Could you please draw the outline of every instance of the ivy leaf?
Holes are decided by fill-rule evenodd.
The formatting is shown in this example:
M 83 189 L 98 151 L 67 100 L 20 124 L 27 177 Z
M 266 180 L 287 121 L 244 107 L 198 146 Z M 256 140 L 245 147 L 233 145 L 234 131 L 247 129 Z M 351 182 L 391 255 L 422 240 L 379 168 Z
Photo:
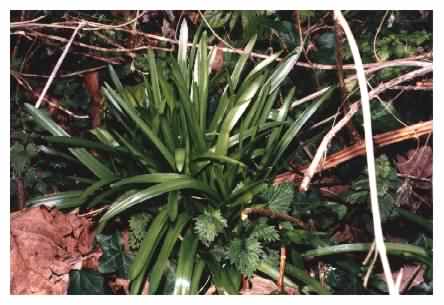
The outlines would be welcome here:
M 264 200 L 268 202 L 268 206 L 273 212 L 282 213 L 287 213 L 294 198 L 295 193 L 293 184 L 288 183 L 284 183 L 277 186 L 269 185 L 264 192 L 260 195 Z
M 209 209 L 202 212 L 204 213 L 195 218 L 195 224 L 194 228 L 200 240 L 208 247 L 215 239 L 218 234 L 223 231 L 223 230 L 227 225 L 227 221 L 223 217 L 220 210 L 213 209 Z
M 132 258 L 125 253 L 120 241 L 119 232 L 117 231 L 111 235 L 107 235 L 101 234 L 96 235 L 96 239 L 100 246 L 103 252 L 102 256 L 99 263 L 99 272 L 103 274 L 116 273 L 118 277 L 124 278 L 128 278 L 128 269 L 131 262 Z
M 69 283 L 68 294 L 75 295 L 101 295 L 105 294 L 104 291 L 104 280 L 103 276 L 98 272 L 90 270 L 75 270 L 70 272 L 70 279 Z
M 261 244 L 256 238 L 250 237 L 246 239 L 233 239 L 228 246 L 228 250 L 226 254 L 229 260 L 236 268 L 240 272 L 244 274 L 248 277 L 251 277 L 259 266 L 261 261 L 265 254 Z

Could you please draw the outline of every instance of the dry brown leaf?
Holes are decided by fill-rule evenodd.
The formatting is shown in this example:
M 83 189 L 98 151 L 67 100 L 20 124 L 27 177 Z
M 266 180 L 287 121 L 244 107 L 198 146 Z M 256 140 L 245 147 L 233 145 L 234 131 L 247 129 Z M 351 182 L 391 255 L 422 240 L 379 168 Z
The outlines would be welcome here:
M 128 279 L 120 278 L 114 277 L 116 278 L 112 278 L 108 283 L 109 286 L 113 292 L 113 295 L 128 295 L 129 293 L 129 281 Z
M 22 210 L 11 215 L 11 229 L 10 233 L 11 241 L 11 294 L 66 294 L 69 280 L 69 272 L 73 269 L 81 269 L 82 267 L 97 268 L 99 258 L 101 254 L 100 249 L 92 250 L 94 234 L 91 229 L 92 223 L 87 219 L 74 214 L 65 214 L 55 209 L 49 210 L 44 207 L 36 207 Z
M 240 294 L 245 295 L 268 295 L 274 293 L 279 290 L 278 286 L 271 280 L 260 277 L 261 276 L 254 275 L 252 279 L 250 280 L 251 284 L 251 288 L 249 289 L 244 289 L 240 291 Z M 286 293 L 291 294 L 296 294 L 296 289 L 290 288 L 285 288 Z
M 401 155 L 397 155 L 397 163 L 396 165 L 398 169 L 400 174 L 419 178 L 423 178 L 427 179 L 432 177 L 433 171 L 433 149 L 429 146 L 424 146 L 418 149 L 411 149 L 407 152 L 405 156 Z M 416 186 L 421 187 L 425 183 L 418 183 L 421 181 L 417 181 Z M 431 187 L 431 183 L 426 183 L 425 186 L 427 187 Z

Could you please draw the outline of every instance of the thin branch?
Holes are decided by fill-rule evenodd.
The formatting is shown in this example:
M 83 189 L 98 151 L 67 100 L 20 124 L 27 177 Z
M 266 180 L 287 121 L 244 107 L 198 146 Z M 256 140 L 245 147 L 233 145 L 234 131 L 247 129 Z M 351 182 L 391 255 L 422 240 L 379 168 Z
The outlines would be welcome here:
M 59 105 L 58 103 L 54 103 L 50 98 L 44 97 L 44 101 L 49 105 L 70 116 L 76 119 L 87 119 L 90 117 L 87 115 L 79 115 L 72 112 Z M 37 97 L 38 95 L 34 90 L 29 84 L 30 83 L 26 82 L 20 74 L 12 70 L 10 72 L 11 74 L 20 86 L 21 86 L 30 92 L 33 96 Z
M 377 42 L 377 38 L 381 30 L 385 20 L 387 16 L 390 11 L 388 10 L 387 10 L 382 19 L 377 29 L 377 31 L 374 38 L 373 43 L 373 50 L 375 58 L 378 62 L 381 62 L 381 58 L 378 56 L 376 46 Z
M 342 30 L 340 24 L 337 22 L 335 22 L 335 36 L 336 48 L 335 46 L 336 54 L 336 69 L 338 81 L 339 89 L 340 87 L 341 97 L 341 103 L 344 103 L 346 95 L 347 95 L 347 90 L 345 85 L 343 69 L 342 42 Z
M 359 109 L 360 105 L 360 101 L 355 101 L 350 107 L 350 109 L 338 123 L 326 134 L 321 142 L 313 159 L 308 169 L 305 171 L 304 178 L 300 186 L 300 190 L 303 192 L 307 190 L 311 180 L 314 175 L 317 171 L 317 169 L 324 154 L 327 150 L 329 144 L 333 138 L 347 123 Z M 370 100 L 382 92 L 392 87 L 401 83 L 426 74 L 432 72 L 433 68 L 431 65 L 426 67 L 412 71 L 389 81 L 381 84 L 369 93 Z
M 151 39 L 177 45 L 179 43 L 178 40 L 167 38 L 162 36 L 125 28 L 120 25 L 109 25 L 84 21 L 89 25 L 93 24 L 97 27 L 93 28 L 86 28 L 82 30 L 99 30 L 112 28 L 116 31 L 120 31 L 135 35 L 139 35 Z M 38 23 L 19 25 L 12 28 L 19 28 L 25 30 L 35 28 L 66 28 L 74 29 L 77 22 L 63 22 L 65 23 L 42 24 Z M 303 68 L 325 70 L 335 70 L 337 65 L 332 65 L 309 63 L 297 62 L 295 65 Z M 243 54 L 246 52 L 242 49 L 230 48 L 223 48 L 215 46 L 208 46 L 209 50 L 216 48 L 227 53 L 232 53 Z M 409 58 L 410 60 L 421 59 L 431 57 L 432 51 L 424 54 L 419 55 Z M 266 59 L 270 57 L 269 55 L 257 53 L 252 51 L 249 55 L 252 57 Z M 352 65 L 343 65 L 343 70 L 354 70 L 356 66 Z M 369 69 L 375 67 L 381 63 L 370 63 L 363 66 Z M 25 31 L 18 31 L 10 33 L 12 34 L 28 36 Z M 114 49 L 107 49 L 103 52 L 122 52 L 122 50 Z M 52 39 L 63 40 L 63 38 L 52 35 L 50 35 Z M 136 52 L 146 48 L 135 48 L 130 50 Z M 283 58 L 277 58 L 276 61 L 278 62 L 283 60 Z M 164 47 L 163 51 L 172 51 L 172 49 L 165 49 Z M 193 43 L 188 43 L 187 46 L 192 47 Z M 84 44 L 84 47 L 89 46 Z M 406 60 L 405 58 L 400 60 Z
M 31 20 L 15 22 L 11 22 L 10 25 L 11 29 L 15 27 L 20 27 L 20 26 L 32 24 L 40 20 L 45 18 L 47 16 L 45 15 L 34 18 L 34 19 Z
M 270 218 L 270 219 L 274 219 L 291 222 L 292 223 L 302 228 L 306 228 L 307 227 L 304 222 L 299 219 L 284 213 L 280 213 L 274 212 L 271 209 L 267 208 L 244 208 L 246 209 L 242 210 L 241 215 L 242 219 L 247 219 L 249 214 L 254 214 Z
M 198 11 L 202 19 L 212 33 L 217 39 L 221 41 L 227 46 L 232 49 L 236 49 L 234 47 L 217 34 L 214 30 L 210 25 L 205 17 L 200 10 Z
M 378 147 L 382 147 L 401 142 L 409 139 L 416 138 L 432 133 L 433 124 L 432 120 L 427 122 L 423 122 L 378 135 L 373 137 L 374 144 Z M 324 161 L 318 169 L 318 171 L 324 170 L 335 167 L 340 164 L 361 155 L 365 154 L 365 145 L 361 142 L 331 155 Z
M 378 148 L 382 148 L 391 144 L 397 143 L 414 138 L 417 139 L 420 137 L 431 134 L 433 131 L 433 125 L 432 121 L 427 121 L 405 127 L 377 135 L 373 137 L 373 141 Z M 354 158 L 365 154 L 365 143 L 360 142 L 341 150 L 326 157 L 326 159 L 319 164 L 314 173 L 316 173 L 333 168 L 345 162 Z M 297 167 L 292 171 L 282 173 L 277 176 L 274 181 L 277 184 L 285 182 L 294 182 L 302 180 L 300 175 L 298 173 L 306 173 L 310 164 Z M 422 181 L 431 182 L 431 180 L 407 175 L 398 174 L 397 176 L 421 180 Z
M 368 69 L 364 71 L 368 75 L 372 73 L 376 72 L 385 68 L 395 67 L 399 66 L 404 67 L 427 67 L 431 68 L 433 64 L 428 62 L 420 61 L 411 59 L 413 60 L 405 59 L 400 59 L 386 62 L 374 65 L 373 65 Z M 306 102 L 314 100 L 322 95 L 333 86 L 328 86 L 304 97 L 296 100 L 292 102 L 290 107 L 293 108 L 302 104 Z M 356 79 L 357 77 L 355 74 L 343 80 L 346 83 Z M 393 85 L 386 89 L 394 88 L 394 85 Z
M 148 45 L 132 48 L 108 48 L 97 46 L 95 46 L 80 42 L 73 42 L 74 45 L 84 48 L 106 53 L 124 53 L 131 54 L 132 52 L 143 51 L 149 49 L 155 49 L 170 52 L 174 50 L 171 48 L 165 48 Z M 66 38 L 54 35 L 47 34 L 35 31 L 33 31 L 29 33 L 28 32 L 29 36 L 33 36 L 38 38 L 42 38 L 55 41 L 64 42 L 70 42 Z M 16 34 L 23 35 L 22 33 L 18 33 Z M 128 56 L 131 57 L 131 55 Z
M 428 91 L 433 90 L 433 87 L 416 86 L 410 85 L 407 85 L 403 86 L 394 86 L 391 88 L 389 88 L 389 90 L 393 90 L 410 91 Z
M 65 28 L 70 28 L 74 29 L 81 23 L 85 24 L 83 30 L 88 31 L 107 30 L 119 28 L 124 27 L 133 23 L 137 21 L 141 17 L 146 13 L 143 11 L 138 14 L 132 19 L 121 24 L 116 25 L 112 25 L 99 23 L 83 20 L 79 22 L 66 22 L 49 24 L 37 23 L 36 22 L 42 19 L 47 16 L 41 16 L 35 19 L 23 22 L 13 22 L 9 25 L 11 29 L 28 27 L 32 28 L 35 27 L 42 27 Z M 65 24 L 74 24 L 73 26 L 69 26 Z M 92 27 L 86 27 L 90 25 Z
M 335 10 L 335 18 L 341 25 L 344 30 L 346 36 L 356 65 L 356 72 L 358 76 L 358 80 L 361 96 L 361 101 L 363 112 L 364 130 L 367 156 L 367 168 L 369 177 L 370 195 L 371 207 L 373 219 L 373 226 L 375 238 L 376 248 L 381 260 L 386 281 L 390 295 L 398 295 L 399 293 L 394 282 L 391 270 L 386 251 L 383 234 L 378 199 L 375 165 L 373 144 L 372 137 L 370 102 L 364 69 L 358 47 L 351 30 L 347 22 L 340 11 Z
M 36 108 L 39 108 L 51 84 L 61 65 L 68 52 L 69 49 L 75 37 L 79 31 L 84 25 L 84 23 L 79 23 L 78 27 L 76 28 L 71 37 L 55 66 L 50 76 L 47 81 L 43 90 L 35 105 Z

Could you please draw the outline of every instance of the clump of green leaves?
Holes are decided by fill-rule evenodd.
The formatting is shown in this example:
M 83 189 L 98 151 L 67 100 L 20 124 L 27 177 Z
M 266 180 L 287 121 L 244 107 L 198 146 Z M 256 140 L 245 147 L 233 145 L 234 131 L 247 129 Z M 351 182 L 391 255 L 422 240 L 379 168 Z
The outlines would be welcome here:
M 293 140 L 312 115 L 331 94 L 331 90 L 294 118 L 288 114 L 296 89 L 283 90 L 282 85 L 301 54 L 301 49 L 296 49 L 273 67 L 279 53 L 275 54 L 248 70 L 247 62 L 257 37 L 250 39 L 230 74 L 212 75 L 209 66 L 214 51 L 207 48 L 207 33 L 195 35 L 193 48 L 188 49 L 188 27 L 185 21 L 181 26 L 177 58 L 169 57 L 165 59 L 166 65 L 160 67 L 154 51 L 148 50 L 145 70 L 149 72 L 142 83 L 129 87 L 123 85 L 111 66 L 110 73 L 113 85 L 105 84 L 103 91 L 109 103 L 109 122 L 105 128 L 91 132 L 97 141 L 73 138 L 38 109 L 27 105 L 35 120 L 60 140 L 96 178 L 86 189 L 70 196 L 69 205 L 61 205 L 65 208 L 93 206 L 104 200 L 111 200 L 112 204 L 100 220 L 99 231 L 117 216 L 126 217 L 136 205 L 146 204 L 153 207 L 153 219 L 146 230 L 141 219 L 130 219 L 134 237 L 133 246 L 139 248 L 129 272 L 132 293 L 140 292 L 145 276 L 149 277 L 151 293 L 160 292 L 168 261 L 177 261 L 175 291 L 179 294 L 194 293 L 204 271 L 211 273 L 214 278 L 219 278 L 221 271 L 212 265 L 211 248 L 229 246 L 226 255 L 234 273 L 244 273 L 251 276 L 266 253 L 263 249 L 265 244 L 278 240 L 278 234 L 272 226 L 262 225 L 255 229 L 254 223 L 245 226 L 240 216 L 243 209 L 260 201 L 275 211 L 288 212 L 294 191 L 290 185 L 268 190 L 260 200 L 259 195 L 277 172 L 279 164 Z M 225 77 L 222 88 L 211 88 L 213 77 Z M 101 158 L 90 153 L 87 148 L 109 154 L 111 158 Z M 225 282 L 222 289 L 233 292 L 233 286 Z M 216 102 L 215 111 L 209 111 L 209 100 Z M 280 94 L 282 98 L 279 107 L 274 106 Z
M 267 202 L 267 206 L 274 212 L 281 213 L 286 213 L 289 211 L 295 195 L 294 185 L 290 183 L 283 183 L 277 186 L 269 185 L 268 186 L 260 196 Z
M 125 251 L 118 230 L 111 235 L 97 234 L 96 239 L 102 250 L 103 254 L 100 259 L 98 271 L 103 274 L 115 274 L 119 277 L 124 278 L 128 278 L 128 269 L 133 257 L 128 255 Z
M 378 192 L 378 199 L 380 207 L 382 221 L 384 222 L 390 218 L 397 215 L 395 207 L 397 202 L 397 191 L 400 186 L 400 181 L 395 169 L 388 159 L 386 155 L 383 155 L 375 160 L 376 170 L 376 176 Z M 352 182 L 351 190 L 347 194 L 345 198 L 347 201 L 353 204 L 364 204 L 369 203 L 370 197 L 368 179 L 367 175 L 366 175 Z
M 129 233 L 128 238 L 128 242 L 129 246 L 132 251 L 136 251 L 139 249 L 145 235 L 149 223 L 153 216 L 145 212 L 141 212 L 133 215 L 129 217 L 128 222 L 129 227 L 128 228 Z
M 227 255 L 231 263 L 236 266 L 237 269 L 249 277 L 251 277 L 258 267 L 259 267 L 261 260 L 265 254 L 262 245 L 257 238 L 251 237 L 244 239 L 233 239 L 230 243 L 227 250 Z
M 195 231 L 198 235 L 199 239 L 208 247 L 215 239 L 218 234 L 222 232 L 225 227 L 227 227 L 227 222 L 222 215 L 220 210 L 214 209 L 207 209 L 200 215 L 195 219 L 195 226 L 194 224 Z

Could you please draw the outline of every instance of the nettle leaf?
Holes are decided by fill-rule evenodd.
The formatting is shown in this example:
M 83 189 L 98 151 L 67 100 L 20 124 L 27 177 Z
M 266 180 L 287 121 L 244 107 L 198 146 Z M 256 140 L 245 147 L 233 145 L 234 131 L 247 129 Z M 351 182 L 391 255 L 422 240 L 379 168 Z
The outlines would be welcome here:
M 112 235 L 97 234 L 96 239 L 100 246 L 103 252 L 103 254 L 100 260 L 98 269 L 100 273 L 105 274 L 116 273 L 118 277 L 124 278 L 128 278 L 128 273 L 129 265 L 131 264 L 132 258 L 126 254 L 120 241 L 119 231 L 115 231 Z
M 274 212 L 279 212 L 284 213 L 288 212 L 293 201 L 295 193 L 294 186 L 289 183 L 284 183 L 277 186 L 269 185 L 264 192 L 260 195 L 267 203 L 270 209 Z
M 195 218 L 195 224 L 194 228 L 196 233 L 197 233 L 199 238 L 205 245 L 209 246 L 215 239 L 219 233 L 223 231 L 223 230 L 227 225 L 227 221 L 222 215 L 220 210 L 212 209 L 210 210 L 205 210 L 204 213 Z
M 68 290 L 68 294 L 75 295 L 100 295 L 105 294 L 104 287 L 104 280 L 103 275 L 98 272 L 90 270 L 75 270 L 70 272 L 70 277 Z
M 384 222 L 398 215 L 396 208 L 396 193 L 400 186 L 400 181 L 396 173 L 396 170 L 384 154 L 375 160 L 378 197 L 382 221 Z M 344 198 L 349 202 L 355 204 L 364 204 L 369 202 L 370 198 L 368 179 L 367 173 L 363 178 L 358 179 L 352 183 L 352 188 Z
M 258 223 L 254 228 L 250 236 L 252 238 L 254 238 L 260 241 L 271 242 L 279 240 L 279 234 L 274 226 L 268 225 L 265 223 Z
M 141 212 L 133 215 L 128 219 L 129 229 L 128 242 L 129 246 L 132 251 L 137 251 L 140 247 L 148 227 L 148 225 L 151 219 L 151 215 L 145 212 Z
M 31 159 L 38 153 L 38 148 L 34 144 L 30 143 L 25 147 L 22 143 L 16 142 L 10 149 L 11 165 L 15 172 L 19 176 L 23 176 L 29 167 L 31 163 Z
M 248 277 L 251 277 L 259 266 L 265 254 L 261 244 L 256 238 L 250 237 L 246 239 L 233 239 L 230 243 L 226 254 L 229 260 L 236 268 L 240 272 L 244 274 Z

